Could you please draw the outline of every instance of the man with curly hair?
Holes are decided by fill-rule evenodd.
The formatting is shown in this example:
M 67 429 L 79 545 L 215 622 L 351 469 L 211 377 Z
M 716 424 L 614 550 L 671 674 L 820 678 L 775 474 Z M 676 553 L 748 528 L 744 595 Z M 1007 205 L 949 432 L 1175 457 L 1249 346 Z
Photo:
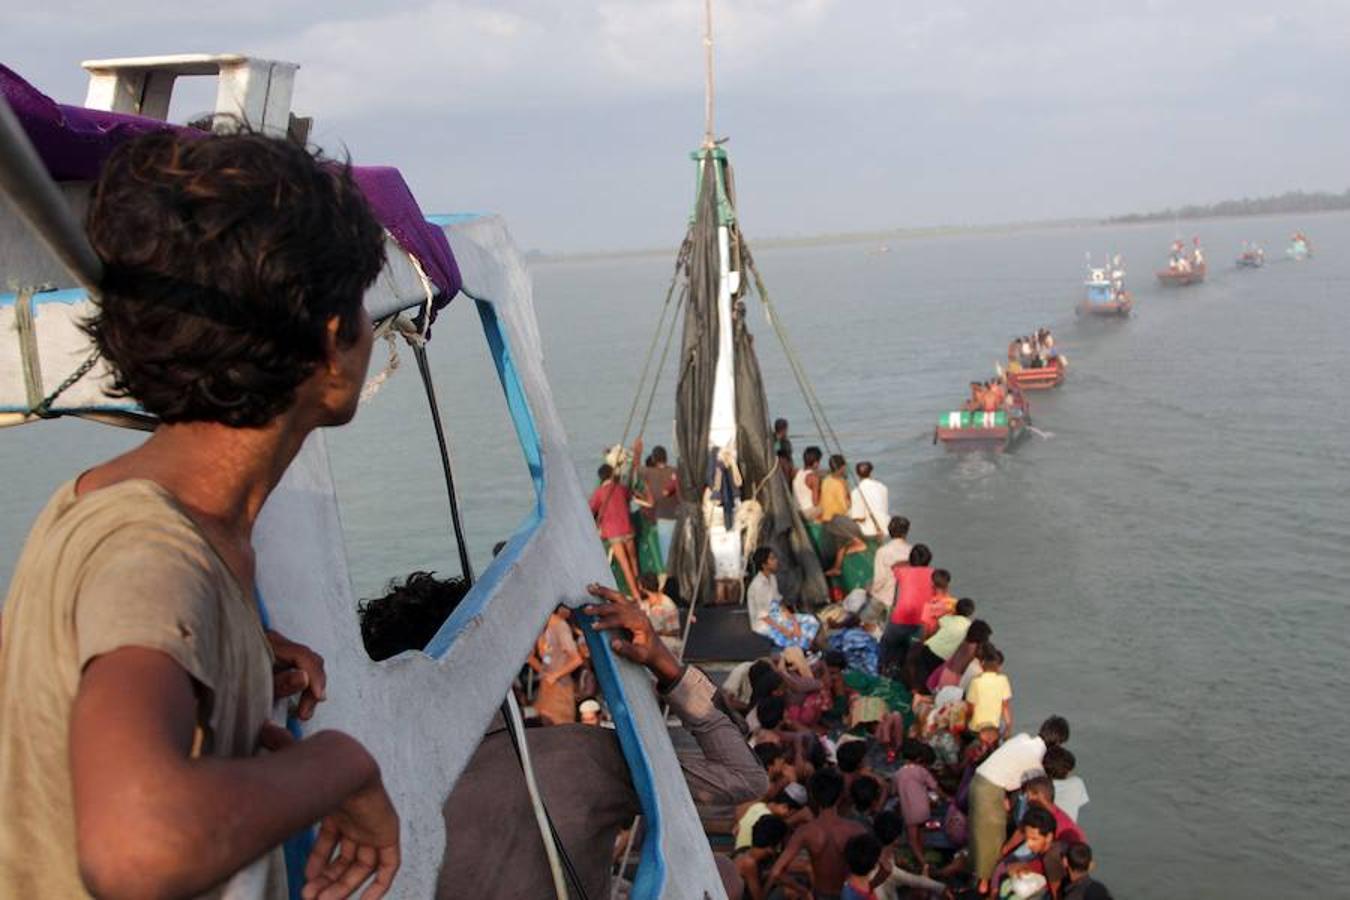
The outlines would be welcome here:
M 345 166 L 319 159 L 296 143 L 249 133 L 210 137 L 166 131 L 127 142 L 110 156 L 92 195 L 88 233 L 107 270 L 98 312 L 86 327 L 112 372 L 114 393 L 133 399 L 160 424 L 145 443 L 62 484 L 33 525 L 9 587 L 0 646 L 0 893 L 6 897 L 218 897 L 235 886 L 252 896 L 287 897 L 279 844 L 319 820 L 319 835 L 306 869 L 305 896 L 345 897 L 373 879 L 366 898 L 385 894 L 399 865 L 399 825 L 374 757 L 352 736 L 325 730 L 296 742 L 267 720 L 275 697 L 302 691 L 302 718 L 324 697 L 322 661 L 307 649 L 265 632 L 256 600 L 252 527 L 265 501 L 312 430 L 346 423 L 354 414 L 371 352 L 371 326 L 361 299 L 383 265 L 382 232 Z

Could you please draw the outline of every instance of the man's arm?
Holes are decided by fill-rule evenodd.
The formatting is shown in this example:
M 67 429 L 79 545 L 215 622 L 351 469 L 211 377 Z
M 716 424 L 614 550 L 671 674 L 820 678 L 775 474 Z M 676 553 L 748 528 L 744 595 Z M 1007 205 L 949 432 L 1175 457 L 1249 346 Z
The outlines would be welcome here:
M 680 763 L 695 799 L 703 802 L 728 803 L 764 796 L 770 786 L 768 776 L 738 728 L 712 701 L 717 689 L 701 670 L 688 666 L 677 684 L 663 695 L 670 708 L 699 745 L 700 754 L 679 754 Z
M 310 885 L 333 890 L 324 896 L 345 897 L 375 874 L 370 898 L 384 895 L 398 867 L 399 821 L 383 788 L 377 763 L 356 740 L 338 731 L 324 731 L 273 754 L 247 758 L 190 758 L 198 703 L 193 680 L 171 657 L 157 650 L 122 648 L 92 659 L 81 677 L 71 714 L 70 755 L 80 874 L 92 893 L 104 898 L 197 895 L 218 884 L 300 830 L 328 815 L 305 872 Z M 338 844 L 343 852 L 330 864 L 328 857 Z
M 701 671 L 681 664 L 656 634 L 648 618 L 637 605 L 616 592 L 593 584 L 589 593 L 610 602 L 586 607 L 583 612 L 594 617 L 596 630 L 628 633 L 630 638 L 611 637 L 611 647 L 617 654 L 645 666 L 656 677 L 658 690 L 699 745 L 702 758 L 682 756 L 681 763 L 687 780 L 697 799 L 707 802 L 734 803 L 763 796 L 768 786 L 767 775 L 737 727 L 713 702 L 717 689 Z

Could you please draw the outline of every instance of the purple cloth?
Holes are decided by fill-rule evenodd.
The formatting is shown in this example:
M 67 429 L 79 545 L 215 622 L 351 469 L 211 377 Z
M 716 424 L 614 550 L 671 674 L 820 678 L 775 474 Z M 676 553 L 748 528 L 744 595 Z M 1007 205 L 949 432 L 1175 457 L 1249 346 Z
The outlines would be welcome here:
M 93 110 L 57 103 L 0 63 L 0 93 L 9 104 L 53 177 L 59 180 L 90 180 L 96 178 L 105 160 L 118 145 L 137 136 L 165 129 L 194 134 L 199 132 L 146 117 Z M 416 258 L 440 293 L 434 310 L 444 307 L 462 287 L 462 277 L 443 231 L 427 222 L 400 173 L 391 167 L 352 167 L 353 178 L 366 197 L 376 217 L 405 251 Z

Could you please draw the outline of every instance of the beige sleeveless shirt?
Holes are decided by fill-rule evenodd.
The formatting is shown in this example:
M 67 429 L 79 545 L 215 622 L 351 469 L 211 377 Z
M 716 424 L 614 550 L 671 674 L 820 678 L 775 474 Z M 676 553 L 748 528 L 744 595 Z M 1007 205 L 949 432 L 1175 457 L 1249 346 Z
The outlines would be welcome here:
M 257 752 L 257 736 L 272 706 L 272 657 L 254 600 L 244 594 L 231 572 L 168 492 L 153 482 L 133 479 L 76 498 L 74 480 L 60 487 L 34 524 L 17 565 L 0 620 L 0 898 L 88 897 L 78 875 L 68 741 L 70 713 L 83 667 L 95 657 L 123 647 L 149 648 L 170 655 L 202 689 L 194 754 L 244 758 Z M 280 851 L 274 851 L 236 880 L 228 896 L 243 894 L 255 897 L 285 897 L 285 876 Z M 206 896 L 227 896 L 225 886 Z

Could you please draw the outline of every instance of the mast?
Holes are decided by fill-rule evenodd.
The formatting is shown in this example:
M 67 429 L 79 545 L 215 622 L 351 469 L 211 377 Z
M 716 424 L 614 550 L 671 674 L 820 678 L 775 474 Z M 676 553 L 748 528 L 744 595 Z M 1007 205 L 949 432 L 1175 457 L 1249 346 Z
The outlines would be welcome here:
M 705 50 L 705 132 L 703 146 L 705 150 L 715 147 L 714 118 L 715 82 L 712 19 L 712 0 L 705 0 L 705 25 L 703 41 Z

